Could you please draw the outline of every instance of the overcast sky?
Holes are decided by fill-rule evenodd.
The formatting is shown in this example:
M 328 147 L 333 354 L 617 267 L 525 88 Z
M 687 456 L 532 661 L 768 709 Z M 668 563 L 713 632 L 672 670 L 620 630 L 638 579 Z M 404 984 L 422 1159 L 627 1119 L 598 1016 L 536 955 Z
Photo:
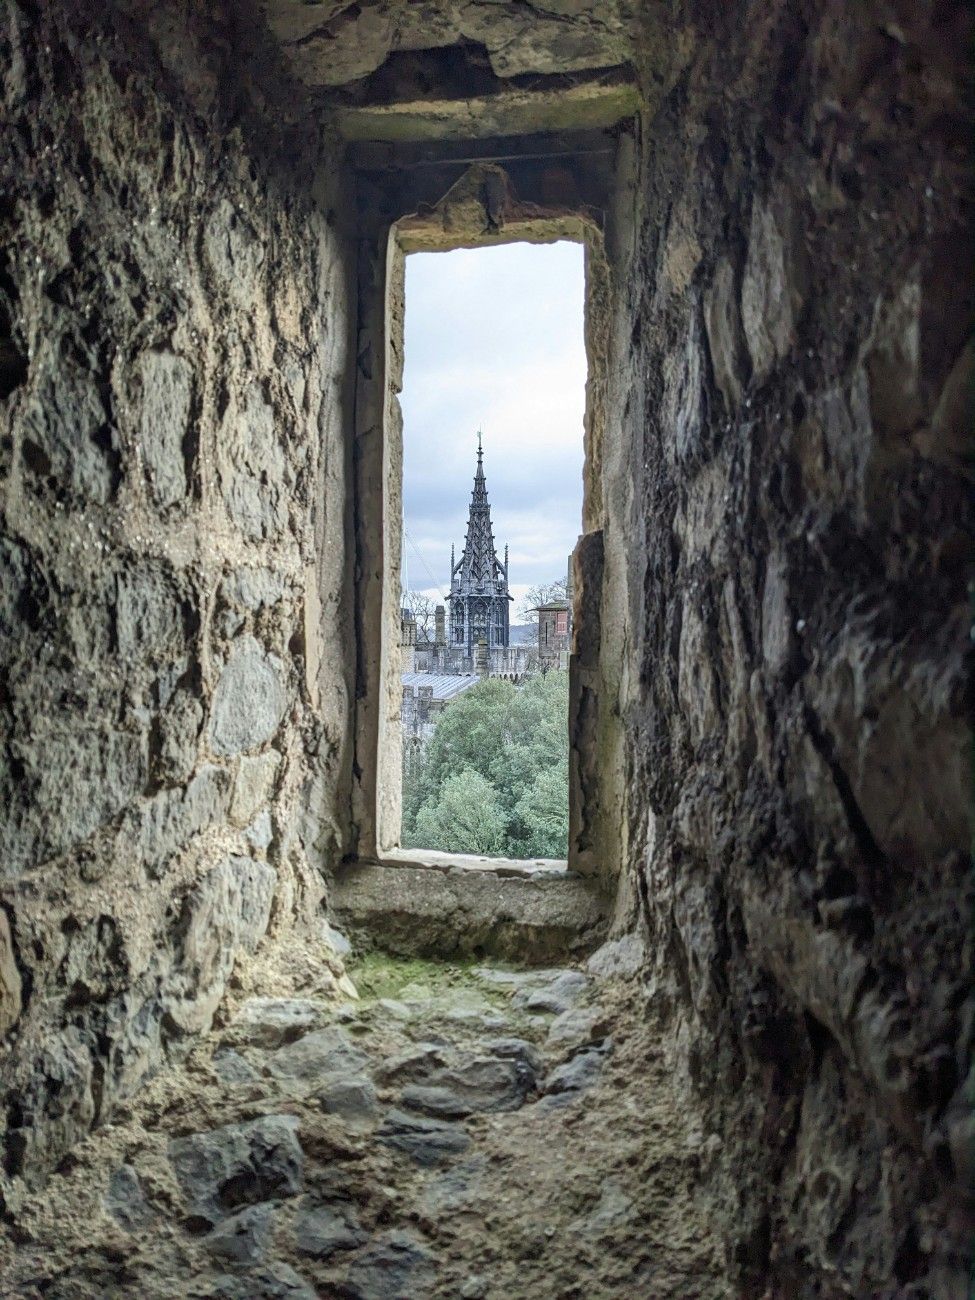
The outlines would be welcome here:
M 483 430 L 484 464 L 499 559 L 506 542 L 510 545 L 510 586 L 516 602 L 528 586 L 562 576 L 581 528 L 583 433 L 586 369 L 583 330 L 583 248 L 577 244 L 562 242 L 552 245 L 514 244 L 487 249 L 411 254 L 406 258 L 405 373 L 401 398 L 404 422 L 404 512 L 409 541 L 405 547 L 409 586 L 435 593 L 434 582 L 447 591 L 451 542 L 461 555 L 476 462 L 477 429 Z

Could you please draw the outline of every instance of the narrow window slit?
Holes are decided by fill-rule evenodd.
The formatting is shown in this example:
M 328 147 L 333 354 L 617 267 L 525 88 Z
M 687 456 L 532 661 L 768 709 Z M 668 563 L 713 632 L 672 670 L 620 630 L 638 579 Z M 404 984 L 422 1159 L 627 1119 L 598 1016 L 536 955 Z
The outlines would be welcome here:
M 410 254 L 405 267 L 402 411 L 402 478 L 390 495 L 402 500 L 398 701 L 390 691 L 390 708 L 400 705 L 401 770 L 386 764 L 385 781 L 401 780 L 399 800 L 383 791 L 389 805 L 399 804 L 399 849 L 515 860 L 566 860 L 569 855 L 569 674 L 572 628 L 572 553 L 581 530 L 587 361 L 584 337 L 584 250 L 579 243 L 566 241 Z M 392 739 L 397 719 L 391 716 L 385 733 Z

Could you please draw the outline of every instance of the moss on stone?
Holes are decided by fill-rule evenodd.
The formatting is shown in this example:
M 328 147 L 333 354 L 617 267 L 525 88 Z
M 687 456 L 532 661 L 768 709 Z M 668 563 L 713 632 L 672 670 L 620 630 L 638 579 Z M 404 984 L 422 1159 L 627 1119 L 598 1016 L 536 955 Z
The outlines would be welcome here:
M 423 986 L 435 994 L 463 988 L 475 989 L 487 999 L 507 1002 L 507 990 L 492 985 L 476 976 L 473 969 L 495 964 L 479 961 L 445 963 L 414 958 L 400 958 L 374 951 L 360 956 L 349 968 L 349 972 L 363 1001 L 385 998 L 398 998 L 410 985 Z

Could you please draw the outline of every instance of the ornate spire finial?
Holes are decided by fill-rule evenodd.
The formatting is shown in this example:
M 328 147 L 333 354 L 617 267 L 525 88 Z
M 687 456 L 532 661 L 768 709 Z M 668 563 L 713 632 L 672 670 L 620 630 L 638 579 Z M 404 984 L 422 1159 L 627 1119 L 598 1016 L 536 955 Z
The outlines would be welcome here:
M 478 431 L 478 455 L 479 461 L 483 457 L 482 441 L 482 433 L 480 429 Z

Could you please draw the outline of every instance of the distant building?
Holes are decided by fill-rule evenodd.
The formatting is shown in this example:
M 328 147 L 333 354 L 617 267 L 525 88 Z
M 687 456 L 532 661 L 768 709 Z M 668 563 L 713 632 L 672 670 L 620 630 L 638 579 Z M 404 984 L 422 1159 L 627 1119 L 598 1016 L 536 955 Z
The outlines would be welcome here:
M 537 607 L 538 617 L 538 653 L 539 667 L 546 671 L 553 668 L 568 669 L 571 635 L 571 607 L 568 600 L 556 600 Z
M 489 650 L 485 644 L 475 646 L 473 655 L 466 655 L 464 648 L 453 648 L 447 645 L 422 643 L 414 647 L 403 648 L 402 671 L 448 675 L 459 674 L 473 674 L 480 677 L 504 678 L 517 683 L 538 670 L 538 656 L 535 641 L 531 643 L 499 647 Z
M 476 674 L 436 674 L 409 671 L 402 674 L 402 694 L 401 719 L 404 772 L 409 776 L 416 771 L 424 749 L 432 735 L 439 717 L 445 709 L 481 679 Z
M 489 652 L 509 645 L 509 607 L 512 599 L 508 587 L 508 556 L 506 547 L 503 565 L 496 552 L 483 464 L 483 450 L 479 433 L 476 469 L 464 549 L 459 561 L 455 563 L 453 548 L 451 558 L 451 586 L 449 598 L 451 651 L 461 650 L 467 658 L 475 656 L 477 646 L 483 642 Z
M 410 673 L 414 672 L 417 640 L 417 627 L 416 620 L 409 608 L 403 607 L 401 611 L 401 633 L 400 638 L 401 660 L 401 672 Z
M 404 607 L 401 613 L 401 667 L 403 687 L 403 741 L 421 743 L 430 734 L 439 712 L 458 694 L 483 677 L 503 678 L 518 683 L 540 670 L 568 669 L 572 629 L 570 584 L 567 599 L 554 600 L 537 607 L 538 627 L 517 629 L 526 639 L 511 640 L 508 552 L 506 547 L 503 563 L 497 555 L 486 485 L 483 449 L 479 433 L 476 466 L 464 547 L 459 562 L 452 547 L 450 591 L 446 603 L 435 608 L 433 638 L 419 634 L 414 616 Z M 458 683 L 453 691 L 444 683 Z

